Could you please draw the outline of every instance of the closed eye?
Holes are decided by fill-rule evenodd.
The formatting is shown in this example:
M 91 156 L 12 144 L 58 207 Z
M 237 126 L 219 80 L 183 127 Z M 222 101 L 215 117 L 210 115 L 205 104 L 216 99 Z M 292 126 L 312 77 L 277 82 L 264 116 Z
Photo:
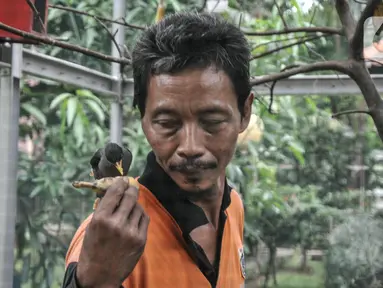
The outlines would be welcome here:
M 178 121 L 172 120 L 154 120 L 153 122 L 154 124 L 159 126 L 164 129 L 175 129 L 179 127 L 180 125 Z
M 205 125 L 217 125 L 222 123 L 226 120 L 218 119 L 203 119 L 205 120 L 201 120 L 201 123 Z

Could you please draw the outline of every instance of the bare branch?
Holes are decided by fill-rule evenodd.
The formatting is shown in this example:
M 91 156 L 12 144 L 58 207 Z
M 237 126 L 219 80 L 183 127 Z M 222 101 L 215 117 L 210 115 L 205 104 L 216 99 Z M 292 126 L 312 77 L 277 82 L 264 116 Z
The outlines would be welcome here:
M 97 17 L 93 17 L 106 31 L 111 39 L 117 50 L 119 54 L 120 58 L 123 58 L 125 54 L 122 51 L 115 37 L 118 31 L 118 29 L 116 30 L 114 34 L 112 34 L 110 30 L 108 28 L 101 20 L 97 19 Z M 123 104 L 122 101 L 122 90 L 123 81 L 118 81 L 120 86 L 119 89 L 118 97 L 117 99 L 119 103 Z M 119 68 L 120 78 L 122 80 L 123 78 L 124 66 L 125 65 L 121 63 Z M 124 51 L 126 52 L 127 51 L 130 55 L 129 51 L 126 46 L 123 46 Z
M 342 115 L 353 114 L 366 114 L 371 115 L 371 112 L 367 110 L 348 110 L 346 111 L 342 111 L 338 113 L 333 114 L 332 117 L 332 118 L 336 118 Z
M 270 87 L 270 101 L 269 105 L 268 110 L 270 114 L 273 114 L 272 108 L 274 96 L 274 89 L 276 85 L 277 81 L 278 80 L 275 80 Z M 290 69 L 297 68 L 300 66 L 298 65 L 291 65 L 287 67 L 286 67 L 280 71 L 283 72 L 284 72 Z
M 276 5 L 278 12 L 279 15 L 283 23 L 285 29 L 289 29 L 288 28 L 287 22 L 286 22 L 282 11 L 280 7 L 277 2 L 277 0 L 274 0 L 274 5 Z
M 273 49 L 267 51 L 263 53 L 258 54 L 251 57 L 250 61 L 252 60 L 261 58 L 269 55 L 282 50 L 298 45 L 311 41 L 316 40 L 322 37 L 323 36 L 331 36 L 329 35 L 322 35 L 320 36 L 316 36 L 308 38 L 305 38 L 295 42 Z
M 369 113 L 373 120 L 378 132 L 380 138 L 383 142 L 383 101 L 366 67 L 366 64 L 363 58 L 363 33 L 365 20 L 372 15 L 378 4 L 381 3 L 381 0 L 369 0 L 358 22 L 355 21 L 350 10 L 347 0 L 336 0 L 335 6 L 349 43 L 349 56 L 350 60 L 347 62 L 348 74 L 356 83 L 361 90 L 367 105 Z
M 383 142 L 383 100 L 380 95 L 371 76 L 365 66 L 365 63 L 361 61 L 350 60 L 348 66 L 350 70 L 349 76 L 354 80 L 361 90 L 363 96 L 368 107 L 368 109 L 376 127 L 380 137 Z
M 46 34 L 46 31 L 45 26 L 41 18 L 40 14 L 37 9 L 35 5 L 34 4 L 31 0 L 26 0 L 26 1 L 28 5 L 34 13 L 34 18 L 38 20 L 42 30 L 43 30 L 44 34 Z
M 1 22 L 0 23 L 0 29 L 14 34 L 25 38 L 26 39 L 37 41 L 46 44 L 59 47 L 77 52 L 106 61 L 114 62 L 128 65 L 131 63 L 130 59 L 124 58 L 118 58 L 110 56 L 79 46 L 59 41 L 52 38 L 48 36 L 41 36 L 37 34 L 29 33 L 15 28 L 7 25 Z
M 207 3 L 209 1 L 205 0 L 204 0 L 200 8 L 197 9 L 197 12 L 201 13 L 202 12 L 206 9 Z
M 120 24 L 120 25 L 135 29 L 142 30 L 146 29 L 146 27 L 135 25 L 127 23 L 125 19 L 122 19 L 114 20 L 102 17 L 97 16 L 89 13 L 72 8 L 60 5 L 57 5 L 49 4 L 50 9 L 51 8 L 58 9 L 70 12 L 81 15 L 88 16 L 93 18 L 97 18 L 97 19 L 102 21 L 105 22 Z
M 261 47 L 270 45 L 271 44 L 287 41 L 296 40 L 300 40 L 305 39 L 309 36 L 304 35 L 306 36 L 295 36 L 288 38 L 282 38 L 274 40 L 269 41 L 255 45 L 251 47 L 251 50 L 254 50 Z
M 282 72 L 272 74 L 259 77 L 254 77 L 250 85 L 255 86 L 267 83 L 284 79 L 291 77 L 291 76 L 303 73 L 307 73 L 316 71 L 331 70 L 337 71 L 348 75 L 350 73 L 350 69 L 347 61 L 323 61 L 325 62 L 320 62 L 304 65 Z
M 373 16 L 373 14 L 377 7 L 383 1 L 379 0 L 369 0 L 364 10 L 363 10 L 359 20 L 358 20 L 352 40 L 350 45 L 353 53 L 353 58 L 359 60 L 363 59 L 362 58 L 363 52 L 363 48 L 364 26 L 365 22 L 369 17 Z
M 269 105 L 263 101 L 262 96 L 260 95 L 255 91 L 253 92 L 256 94 L 257 94 L 254 98 L 254 100 L 258 101 L 258 102 L 268 110 L 269 110 L 269 106 L 271 105 Z
M 238 27 L 240 30 L 242 22 L 243 18 L 243 13 L 240 13 L 240 15 L 238 23 Z
M 335 6 L 341 22 L 345 32 L 345 35 L 350 42 L 352 38 L 353 37 L 356 25 L 355 21 L 350 10 L 350 8 L 347 0 L 336 0 Z
M 266 36 L 281 35 L 297 33 L 319 33 L 334 34 L 343 35 L 343 28 L 318 27 L 299 27 L 297 28 L 292 28 L 281 30 L 272 30 L 268 31 L 258 32 L 243 31 L 246 35 L 251 36 Z
M 117 31 L 113 35 L 106 25 L 100 20 L 96 17 L 93 17 L 104 29 L 106 31 L 113 42 L 121 58 L 124 57 L 118 44 L 115 38 Z
M 318 8 L 318 6 L 315 6 L 313 13 L 310 20 L 310 26 L 312 24 Z

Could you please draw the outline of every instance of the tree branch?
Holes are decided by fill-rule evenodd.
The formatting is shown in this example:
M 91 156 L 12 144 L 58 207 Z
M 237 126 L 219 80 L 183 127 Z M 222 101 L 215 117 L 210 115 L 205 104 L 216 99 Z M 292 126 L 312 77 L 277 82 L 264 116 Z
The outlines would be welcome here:
M 146 27 L 139 26 L 127 23 L 124 18 L 122 21 L 114 20 L 102 17 L 97 16 L 86 12 L 75 9 L 70 7 L 66 7 L 61 5 L 57 5 L 49 4 L 49 7 L 52 8 L 66 11 L 81 15 L 88 16 L 102 21 L 105 22 L 120 24 L 120 25 L 135 29 L 144 30 Z
M 37 34 L 29 33 L 15 28 L 7 25 L 1 22 L 0 23 L 0 29 L 14 34 L 25 38 L 26 39 L 37 41 L 46 44 L 59 47 L 77 52 L 106 61 L 114 62 L 128 65 L 131 63 L 130 59 L 124 58 L 118 58 L 110 56 L 79 46 L 59 41 L 56 40 L 48 36 L 41 36 Z
M 242 31 L 246 34 L 244 35 L 253 36 L 267 36 L 282 35 L 296 33 L 319 33 L 334 34 L 343 35 L 343 28 L 318 27 L 299 27 L 297 28 L 292 28 L 280 30 L 272 30 L 268 31 L 258 32 Z
M 274 5 L 276 5 L 278 12 L 279 15 L 283 23 L 285 29 L 288 29 L 288 26 L 283 14 L 283 13 L 280 7 L 277 2 L 277 0 L 274 0 Z
M 348 66 L 350 70 L 349 76 L 354 80 L 361 90 L 363 96 L 366 102 L 368 109 L 376 127 L 379 135 L 383 142 L 383 100 L 381 97 L 369 72 L 365 66 L 365 63 L 361 61 L 351 60 Z
M 116 33 L 117 35 L 118 30 L 118 28 L 114 34 L 112 34 L 112 33 L 104 23 L 96 17 L 93 18 L 106 30 L 106 31 L 111 39 L 117 50 L 121 59 L 122 57 L 123 59 L 124 55 L 120 47 L 115 38 Z M 120 87 L 119 88 L 118 99 L 119 103 L 123 104 L 122 103 L 122 96 L 121 94 L 123 89 L 122 88 L 123 82 L 121 81 L 119 83 Z M 120 70 L 119 72 L 120 74 L 120 78 L 122 81 L 123 77 L 124 65 L 122 64 L 120 64 Z
M 275 48 L 267 51 L 263 53 L 258 54 L 251 57 L 250 61 L 264 57 L 279 51 L 298 45 L 315 40 L 316 40 L 324 36 L 331 36 L 329 35 L 319 35 L 321 36 L 316 36 L 308 38 L 305 38 L 295 42 L 284 45 L 280 47 Z
M 272 74 L 259 77 L 255 77 L 255 79 L 251 81 L 251 86 L 256 86 L 267 83 L 284 79 L 291 77 L 291 76 L 303 73 L 307 73 L 316 71 L 331 70 L 337 71 L 348 75 L 350 73 L 350 69 L 347 64 L 349 62 L 341 61 L 323 61 L 325 62 L 320 62 L 304 65 L 294 68 L 290 69 L 286 71 Z
M 45 35 L 46 33 L 45 26 L 41 18 L 40 14 L 37 9 L 35 5 L 34 4 L 31 0 L 26 0 L 27 3 L 29 7 L 30 7 L 34 14 L 34 18 L 38 20 L 39 24 L 41 27 L 42 31 L 43 31 Z
M 369 0 L 358 21 L 350 44 L 352 51 L 353 55 L 352 55 L 354 59 L 358 60 L 362 59 L 363 53 L 364 28 L 365 22 L 368 18 L 372 16 L 378 5 L 382 3 L 382 1 L 380 0 Z
M 204 0 L 201 6 L 201 8 L 200 6 L 197 10 L 197 12 L 201 13 L 202 11 L 203 13 L 207 5 L 208 0 Z
M 270 45 L 271 44 L 275 44 L 281 42 L 295 40 L 300 40 L 305 39 L 307 38 L 306 34 L 305 36 L 296 36 L 289 38 L 284 38 L 280 39 L 272 40 L 262 43 L 260 43 L 251 47 L 251 50 L 255 50 L 261 47 Z
M 268 110 L 270 114 L 273 114 L 272 108 L 274 96 L 274 89 L 277 83 L 277 80 L 274 80 L 271 85 L 270 88 L 270 101 L 269 105 Z M 279 72 L 284 72 L 290 69 L 297 68 L 300 66 L 298 65 L 291 65 L 287 67 L 286 67 Z
M 336 0 L 335 6 L 339 17 L 345 32 L 345 35 L 349 41 L 351 41 L 354 34 L 355 29 L 356 25 L 354 18 L 352 16 L 349 5 L 347 1 L 348 0 Z
M 353 114 L 359 114 L 361 113 L 371 115 L 371 112 L 367 110 L 346 110 L 348 111 L 343 111 L 336 113 L 332 115 L 332 118 L 336 118 L 342 115 Z
M 121 57 L 122 59 L 123 55 L 119 46 L 115 38 L 117 31 L 113 34 L 111 32 L 105 24 L 100 20 L 96 17 L 93 18 L 103 27 L 103 28 L 107 33 L 111 39 L 116 48 L 118 52 L 120 57 Z

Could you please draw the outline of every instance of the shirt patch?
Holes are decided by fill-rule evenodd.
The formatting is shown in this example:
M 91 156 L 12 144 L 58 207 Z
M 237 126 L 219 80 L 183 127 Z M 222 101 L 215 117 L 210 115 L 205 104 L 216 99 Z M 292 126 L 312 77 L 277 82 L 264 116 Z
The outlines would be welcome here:
M 245 262 L 245 258 L 244 251 L 243 247 L 241 249 L 240 247 L 238 251 L 239 253 L 239 257 L 241 269 L 242 275 L 246 280 Z

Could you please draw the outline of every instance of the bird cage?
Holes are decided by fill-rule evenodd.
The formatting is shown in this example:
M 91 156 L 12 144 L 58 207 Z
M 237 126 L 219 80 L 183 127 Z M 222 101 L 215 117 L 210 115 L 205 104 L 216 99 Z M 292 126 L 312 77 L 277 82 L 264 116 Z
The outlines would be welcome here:
M 46 29 L 48 5 L 48 0 L 0 0 L 0 23 L 24 32 L 36 34 L 44 33 Z M 0 28 L 0 42 L 34 43 L 30 39 L 13 33 Z

